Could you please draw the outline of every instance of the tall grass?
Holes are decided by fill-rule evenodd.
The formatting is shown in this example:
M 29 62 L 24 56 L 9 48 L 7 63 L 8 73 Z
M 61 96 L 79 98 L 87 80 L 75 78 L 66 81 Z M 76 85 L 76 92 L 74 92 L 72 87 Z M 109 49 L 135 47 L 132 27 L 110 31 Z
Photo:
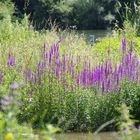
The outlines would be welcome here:
M 87 45 L 84 39 L 73 33 L 58 32 L 54 29 L 50 31 L 45 31 L 39 32 L 35 31 L 29 23 L 26 16 L 21 23 L 17 22 L 13 23 L 10 18 L 6 18 L 0 22 L 0 50 L 1 48 L 0 57 L 0 98 L 2 99 L 4 95 L 7 95 L 11 85 L 17 86 L 18 85 L 22 86 L 16 91 L 21 93 L 19 100 L 22 104 L 20 111 L 17 115 L 18 121 L 31 123 L 34 128 L 46 128 L 46 123 L 52 123 L 61 127 L 65 130 L 82 131 L 93 131 L 100 125 L 110 120 L 115 117 L 117 113 L 115 109 L 118 106 L 123 102 L 132 107 L 131 113 L 135 113 L 135 117 L 137 117 L 139 112 L 139 107 L 133 103 L 139 104 L 139 58 L 135 50 L 135 43 L 127 41 L 128 38 L 123 38 L 119 44 L 120 38 L 111 38 L 110 45 L 104 38 L 100 44 L 96 44 L 95 48 Z M 112 46 L 114 40 L 118 47 L 122 43 L 122 48 Z M 113 124 L 106 129 L 114 129 Z M 132 88 L 133 94 L 130 94 Z M 101 56 L 97 55 L 101 53 Z

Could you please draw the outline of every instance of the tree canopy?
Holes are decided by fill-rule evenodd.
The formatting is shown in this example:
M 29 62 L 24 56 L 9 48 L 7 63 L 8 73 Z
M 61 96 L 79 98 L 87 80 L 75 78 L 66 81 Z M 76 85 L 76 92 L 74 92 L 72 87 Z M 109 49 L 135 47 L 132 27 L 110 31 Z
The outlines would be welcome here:
M 78 29 L 93 29 L 98 28 L 103 29 L 111 26 L 118 20 L 120 24 L 127 18 L 133 19 L 133 22 L 136 22 L 136 19 L 140 19 L 138 18 L 140 11 L 138 5 L 139 7 L 140 3 L 139 0 L 86 0 L 11 0 L 15 5 L 16 9 L 14 15 L 19 18 L 23 18 L 23 16 L 25 13 L 29 15 L 30 16 L 30 20 L 37 29 L 41 29 L 45 27 L 49 27 L 50 25 L 48 21 L 55 22 L 59 27 L 63 28 L 72 26 L 76 25 Z M 10 0 L 1 0 L 3 4 L 5 1 L 10 2 Z

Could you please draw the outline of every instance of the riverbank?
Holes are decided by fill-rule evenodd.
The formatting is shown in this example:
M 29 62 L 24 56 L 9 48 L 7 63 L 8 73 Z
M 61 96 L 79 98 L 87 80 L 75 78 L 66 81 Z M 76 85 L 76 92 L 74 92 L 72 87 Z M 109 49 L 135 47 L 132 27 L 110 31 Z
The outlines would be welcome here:
M 123 36 L 122 34 L 118 34 L 118 36 L 110 38 L 103 38 L 101 42 L 97 43 L 95 47 L 88 46 L 85 40 L 78 35 L 64 31 L 59 34 L 55 29 L 38 32 L 33 29 L 28 22 L 28 18 L 27 17 L 20 23 L 12 23 L 10 18 L 2 20 L 0 26 L 0 61 L 0 93 L 1 106 L 0 111 L 3 124 L 7 124 L 7 126 L 3 125 L 0 130 L 1 137 L 7 136 L 7 131 L 9 131 L 8 136 L 25 139 L 21 134 L 25 131 L 29 132 L 28 136 L 33 135 L 32 140 L 36 137 L 33 132 L 33 129 L 39 129 L 41 134 L 51 135 L 55 133 L 59 130 L 47 125 L 49 123 L 60 128 L 65 132 L 93 132 L 99 128 L 102 125 L 114 119 L 119 115 L 125 117 L 122 114 L 127 114 L 127 121 L 119 123 L 122 124 L 127 124 L 131 119 L 128 112 L 133 115 L 134 119 L 139 120 L 140 106 L 140 72 L 139 68 L 140 66 L 139 57 L 140 39 L 135 36 Z M 112 131 L 120 128 L 116 126 L 116 122 L 114 122 L 104 127 L 103 131 L 108 130 Z M 117 109 L 119 108 L 124 104 L 126 110 L 121 114 Z M 29 124 L 29 127 L 23 127 L 24 123 Z M 126 129 L 122 126 L 121 132 Z M 131 129 L 128 124 L 126 128 Z M 31 137 L 27 137 L 26 139 L 31 139 Z M 35 139 L 39 140 L 39 136 Z M 127 106 L 132 108 L 127 108 Z

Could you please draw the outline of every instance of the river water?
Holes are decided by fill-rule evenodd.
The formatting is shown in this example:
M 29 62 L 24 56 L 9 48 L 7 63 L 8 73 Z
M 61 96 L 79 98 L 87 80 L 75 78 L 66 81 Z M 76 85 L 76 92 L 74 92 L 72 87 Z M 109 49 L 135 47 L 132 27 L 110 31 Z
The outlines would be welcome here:
M 94 134 L 90 133 L 71 133 L 57 134 L 56 139 L 57 140 L 117 140 L 116 135 L 114 132 L 102 132 L 104 133 L 99 133 L 99 134 L 95 136 Z
M 79 30 L 77 31 L 79 34 L 83 34 L 88 38 L 92 35 L 96 36 L 95 37 L 95 39 L 98 38 L 102 38 L 107 36 L 111 36 L 112 35 L 112 31 L 110 30 Z

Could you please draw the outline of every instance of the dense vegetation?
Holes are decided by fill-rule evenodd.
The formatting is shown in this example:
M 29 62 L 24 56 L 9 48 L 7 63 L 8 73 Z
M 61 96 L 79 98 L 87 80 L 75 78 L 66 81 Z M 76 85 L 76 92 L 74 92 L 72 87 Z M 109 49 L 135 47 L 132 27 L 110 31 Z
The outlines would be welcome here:
M 1 1 L 6 2 L 10 2 L 10 1 L 14 2 L 14 3 L 16 7 L 16 11 L 13 15 L 19 18 L 23 18 L 25 13 L 29 15 L 30 15 L 30 19 L 31 21 L 37 29 L 41 29 L 45 27 L 50 27 L 55 23 L 60 27 L 62 28 L 71 27 L 76 25 L 78 29 L 104 29 L 108 27 L 113 27 L 116 23 L 122 26 L 122 23 L 127 19 L 131 20 L 133 25 L 134 24 L 139 25 L 140 21 L 139 14 L 140 16 L 140 10 L 139 6 L 140 6 L 139 0 L 108 0 L 7 0 Z
M 0 88 L 0 123 L 0 138 L 6 140 L 25 139 L 46 140 L 51 139 L 49 136 L 60 130 L 46 124 L 52 124 L 59 127 L 64 131 L 81 132 L 95 131 L 102 125 L 110 121 L 112 122 L 101 130 L 119 130 L 124 137 L 121 139 L 126 140 L 126 136 L 125 131 L 128 130 L 128 136 L 137 137 L 138 130 L 131 125 L 139 126 L 139 122 L 133 123 L 131 116 L 132 115 L 135 120 L 140 121 L 140 66 L 139 58 L 140 54 L 138 50 L 140 49 L 140 39 L 137 35 L 138 28 L 134 28 L 128 18 L 123 24 L 124 28 L 122 31 L 119 27 L 115 32 L 115 35 L 109 38 L 103 38 L 101 42 L 97 43 L 93 47 L 85 41 L 85 38 L 78 35 L 74 32 L 62 31 L 57 32 L 55 27 L 50 30 L 35 31 L 32 25 L 30 24 L 27 16 L 25 16 L 21 19 L 17 20 L 16 14 L 19 14 L 14 11 L 14 5 L 2 2 L 0 16 Z M 28 126 L 24 127 L 24 122 Z M 119 122 L 117 126 L 115 124 Z M 134 130 L 134 136 L 132 134 Z

